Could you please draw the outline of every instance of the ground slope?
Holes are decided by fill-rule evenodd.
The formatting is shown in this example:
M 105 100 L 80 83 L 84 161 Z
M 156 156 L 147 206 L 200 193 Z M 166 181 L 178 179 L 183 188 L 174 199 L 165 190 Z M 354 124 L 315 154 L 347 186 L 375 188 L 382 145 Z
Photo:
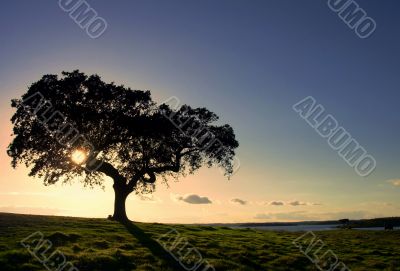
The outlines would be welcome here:
M 203 259 L 203 265 L 195 270 L 203 270 L 207 262 L 217 270 L 318 270 L 312 262 L 300 252 L 299 248 L 294 245 L 293 241 L 304 233 L 260 231 L 248 229 L 232 229 L 220 227 L 173 225 L 142 223 L 134 223 L 126 225 L 104 219 L 71 218 L 67 217 L 18 215 L 0 213 L 0 270 L 47 270 L 44 266 L 22 246 L 21 240 L 36 232 L 43 233 L 44 240 L 51 240 L 52 248 L 45 252 L 43 257 L 47 257 L 57 249 L 80 271 L 93 270 L 183 270 L 179 264 L 180 254 L 182 258 L 185 252 L 176 249 L 169 253 L 161 246 L 168 241 L 173 242 L 178 233 L 181 242 L 188 242 L 188 247 L 196 248 Z M 316 237 L 325 244 L 324 251 L 329 249 L 335 253 L 341 262 L 345 263 L 351 270 L 400 270 L 400 231 L 387 232 L 377 231 L 336 230 L 332 231 L 315 232 Z M 23 242 L 34 248 L 32 237 Z M 187 267 L 190 263 L 185 257 L 183 262 Z

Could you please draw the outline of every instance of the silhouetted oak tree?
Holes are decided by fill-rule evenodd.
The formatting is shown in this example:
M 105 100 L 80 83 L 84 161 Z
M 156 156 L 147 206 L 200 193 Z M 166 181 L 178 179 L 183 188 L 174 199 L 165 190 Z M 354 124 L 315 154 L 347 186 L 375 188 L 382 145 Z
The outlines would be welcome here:
M 46 75 L 40 80 L 32 84 L 22 98 L 12 100 L 12 107 L 17 109 L 12 118 L 14 138 L 8 149 L 8 154 L 12 159 L 12 166 L 23 163 L 30 168 L 30 176 L 42 177 L 45 185 L 78 180 L 89 186 L 99 185 L 104 187 L 104 174 L 112 179 L 115 193 L 115 199 L 113 219 L 120 221 L 127 220 L 125 205 L 127 196 L 134 191 L 138 193 L 150 193 L 154 191 L 157 178 L 166 183 L 172 178 L 192 173 L 204 165 L 211 166 L 216 165 L 225 169 L 225 174 L 230 175 L 233 170 L 234 151 L 238 146 L 233 130 L 229 125 L 214 125 L 219 117 L 205 108 L 192 108 L 186 105 L 175 109 L 165 104 L 157 105 L 152 99 L 149 91 L 134 90 L 111 83 L 104 83 L 98 75 L 87 76 L 79 71 L 63 72 L 61 79 L 56 75 Z M 78 162 L 71 158 L 78 150 L 85 158 Z

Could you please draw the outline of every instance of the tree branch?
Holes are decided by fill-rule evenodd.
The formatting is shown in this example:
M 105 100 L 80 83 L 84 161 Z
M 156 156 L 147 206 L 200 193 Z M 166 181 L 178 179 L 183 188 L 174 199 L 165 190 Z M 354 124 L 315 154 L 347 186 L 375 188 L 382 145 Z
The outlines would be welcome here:
M 156 179 L 156 177 L 154 173 L 150 171 L 147 171 L 149 172 L 145 172 L 149 175 L 149 178 L 145 178 L 143 175 L 142 179 L 144 182 L 152 184 L 153 183 L 155 183 Z
M 179 155 L 182 157 L 186 155 L 190 154 L 201 149 L 197 148 L 192 148 L 194 149 L 189 149 L 189 150 L 182 153 Z
M 134 188 L 139 180 L 142 180 L 147 183 L 154 183 L 156 180 L 156 175 L 157 173 L 161 173 L 167 171 L 179 172 L 181 165 L 180 161 L 182 156 L 184 156 L 179 152 L 177 152 L 175 158 L 175 163 L 172 165 L 165 166 L 159 167 L 148 167 L 144 168 L 135 174 L 131 180 L 129 181 L 128 186 L 130 189 L 134 189 Z M 145 174 L 149 174 L 149 178 L 145 178 L 144 176 Z M 188 152 L 184 153 L 187 154 Z
M 101 166 L 96 170 L 100 172 L 101 172 L 110 177 L 116 182 L 118 182 L 126 184 L 126 178 L 121 175 L 120 175 L 118 171 L 114 166 L 107 162 L 102 162 Z
M 175 164 L 173 165 L 164 166 L 160 167 L 153 168 L 149 168 L 149 172 L 150 171 L 154 173 L 161 173 L 167 171 L 179 172 L 181 164 L 180 165 L 180 160 L 182 156 L 183 155 L 179 152 L 177 152 L 175 156 Z

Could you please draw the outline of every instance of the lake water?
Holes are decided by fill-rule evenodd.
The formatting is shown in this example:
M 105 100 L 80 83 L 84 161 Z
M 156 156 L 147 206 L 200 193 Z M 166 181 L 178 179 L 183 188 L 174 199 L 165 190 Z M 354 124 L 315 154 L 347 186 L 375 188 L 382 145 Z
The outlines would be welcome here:
M 338 224 L 333 224 L 331 225 L 305 225 L 283 226 L 264 226 L 242 227 L 233 227 L 236 228 L 250 228 L 260 230 L 281 231 L 288 231 L 292 232 L 303 231 L 307 232 L 308 231 L 318 231 L 333 230 L 337 229 Z M 374 227 L 372 228 L 355 228 L 353 229 L 360 230 L 382 230 L 385 228 L 381 227 Z M 395 227 L 394 229 L 398 230 L 400 227 Z
M 382 227 L 372 227 L 370 228 L 355 228 L 353 229 L 362 230 L 384 230 L 384 228 Z M 394 227 L 394 230 L 400 230 L 400 227 Z

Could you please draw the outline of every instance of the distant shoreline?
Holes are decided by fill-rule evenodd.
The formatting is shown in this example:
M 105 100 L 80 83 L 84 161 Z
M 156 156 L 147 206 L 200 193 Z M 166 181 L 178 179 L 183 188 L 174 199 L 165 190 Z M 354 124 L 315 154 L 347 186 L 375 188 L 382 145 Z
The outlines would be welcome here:
M 238 227 L 242 228 L 249 227 L 270 227 L 291 226 L 324 225 L 333 225 L 338 227 L 336 228 L 340 228 L 344 225 L 337 220 L 327 220 L 325 221 L 309 221 L 287 222 L 258 222 L 236 223 L 173 223 L 151 222 L 139 222 L 142 223 L 155 223 L 177 225 L 191 225 L 208 226 L 231 227 Z M 381 218 L 350 220 L 348 224 L 345 224 L 346 228 L 369 228 L 384 227 L 387 223 L 395 227 L 400 227 L 400 217 L 383 217 Z M 87 219 L 105 219 L 107 218 L 96 217 L 84 217 L 62 216 L 50 215 L 28 214 L 24 214 L 4 212 L 0 212 L 0 214 L 15 215 L 50 217 L 80 218 Z
M 215 223 L 195 224 L 198 225 L 216 226 L 237 227 L 268 227 L 291 226 L 295 226 L 318 225 L 335 225 L 339 228 L 344 225 L 337 220 L 328 220 L 324 221 L 309 221 L 287 222 L 269 222 L 251 223 L 253 222 L 245 223 Z M 353 220 L 349 220 L 349 223 L 345 225 L 347 229 L 348 228 L 369 228 L 384 227 L 385 223 L 391 225 L 395 227 L 400 227 L 400 217 L 381 217 L 383 218 L 363 219 Z

